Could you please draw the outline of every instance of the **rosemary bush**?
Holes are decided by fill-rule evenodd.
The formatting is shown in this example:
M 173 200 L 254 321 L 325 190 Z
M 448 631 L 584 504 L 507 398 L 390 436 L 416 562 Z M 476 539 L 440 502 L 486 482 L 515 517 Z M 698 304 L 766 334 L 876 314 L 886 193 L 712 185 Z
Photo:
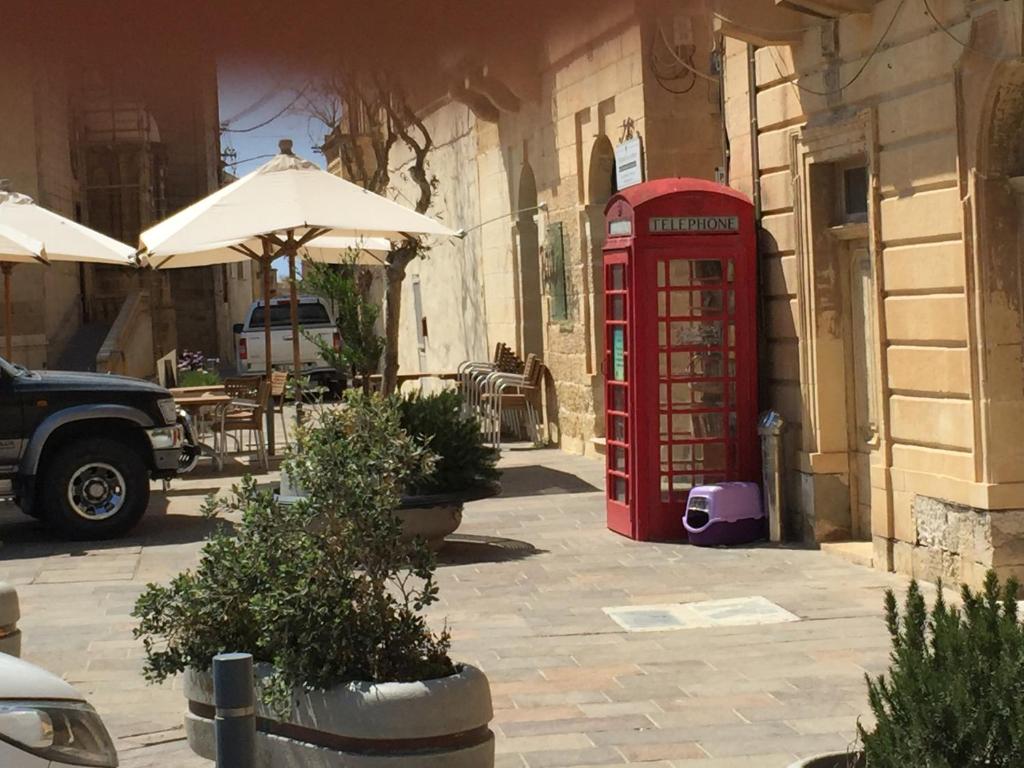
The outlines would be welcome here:
M 415 394 L 401 401 L 400 406 L 402 427 L 438 456 L 433 472 L 413 480 L 411 491 L 418 493 L 442 493 L 460 491 L 491 483 L 497 480 L 499 473 L 495 467 L 498 457 L 497 451 L 485 444 L 479 421 L 476 417 L 462 414 L 462 397 L 455 390 L 445 390 L 435 394 L 423 396 Z
M 869 703 L 878 723 L 870 733 L 858 725 L 868 768 L 981 768 L 1010 768 L 1024 765 L 1024 634 L 1017 613 L 1018 584 L 1012 580 L 1002 586 L 993 571 L 988 573 L 981 593 L 962 587 L 962 608 L 951 607 L 943 600 L 941 588 L 930 613 L 916 581 L 911 583 L 901 616 L 891 590 L 885 596 L 886 621 L 892 640 L 892 661 L 887 677 L 868 678 Z

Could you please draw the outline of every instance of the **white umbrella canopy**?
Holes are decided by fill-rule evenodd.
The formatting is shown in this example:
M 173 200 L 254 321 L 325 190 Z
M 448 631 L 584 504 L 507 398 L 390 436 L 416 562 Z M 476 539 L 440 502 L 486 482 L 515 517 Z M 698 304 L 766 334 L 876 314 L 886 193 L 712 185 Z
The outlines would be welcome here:
M 280 141 L 280 153 L 259 168 L 143 232 L 140 237 L 139 259 L 156 270 L 181 266 L 209 266 L 238 260 L 235 253 L 260 261 L 264 266 L 264 305 L 270 306 L 269 266 L 277 257 L 288 256 L 291 274 L 295 276 L 295 261 L 301 250 L 319 238 L 373 238 L 384 251 L 382 239 L 401 240 L 418 235 L 459 236 L 457 232 L 439 222 L 327 172 L 311 162 L 293 154 L 291 140 Z M 293 367 L 297 380 L 301 370 L 297 289 L 292 279 L 291 296 Z M 265 328 L 265 352 L 269 376 L 272 361 L 271 330 L 268 323 Z M 317 252 L 325 258 L 342 260 L 329 239 Z M 273 446 L 273 421 L 268 410 L 268 432 Z
M 0 262 L 4 273 L 6 349 L 8 358 L 12 353 L 10 310 L 10 274 L 13 263 L 77 262 L 124 266 L 134 266 L 134 249 L 125 244 L 38 205 L 29 196 L 0 189 Z M 9 248 L 4 246 L 13 242 L 16 247 Z
M 385 256 L 392 248 L 392 240 L 379 237 L 323 236 L 312 240 L 300 248 L 297 255 L 305 260 L 334 264 L 352 263 L 353 258 L 356 264 L 371 266 L 382 265 Z M 155 258 L 146 253 L 140 255 L 140 264 L 158 269 L 190 268 L 249 261 L 253 258 L 247 251 L 259 254 L 263 246 L 259 239 L 253 238 L 245 241 L 224 243 L 195 253 L 178 253 L 172 258 Z
M 159 268 L 188 254 L 193 266 L 199 266 L 204 251 L 210 259 L 205 265 L 223 263 L 215 252 L 234 245 L 277 235 L 283 247 L 285 234 L 291 233 L 291 241 L 302 245 L 316 237 L 327 236 L 404 238 L 409 235 L 457 236 L 456 232 L 437 221 L 325 171 L 313 163 L 290 153 L 290 142 L 282 142 L 282 152 L 261 167 L 145 231 L 140 237 L 140 252 L 149 265 Z
M 68 261 L 133 267 L 135 251 L 132 247 L 38 205 L 28 196 L 16 193 L 0 191 L 0 225 L 16 231 L 43 244 L 49 261 Z
M 0 261 L 7 264 L 22 263 L 47 263 L 44 246 L 42 242 L 10 227 L 0 225 Z
M 15 263 L 47 263 L 44 246 L 41 241 L 31 238 L 16 230 L 0 225 L 0 267 L 4 280 L 4 311 L 5 351 L 7 359 L 12 357 L 12 331 L 10 274 Z

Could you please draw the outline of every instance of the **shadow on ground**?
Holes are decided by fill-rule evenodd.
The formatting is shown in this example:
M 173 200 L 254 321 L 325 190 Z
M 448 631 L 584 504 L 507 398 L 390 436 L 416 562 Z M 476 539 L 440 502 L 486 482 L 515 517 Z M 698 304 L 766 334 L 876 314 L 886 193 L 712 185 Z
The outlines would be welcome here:
M 545 552 L 538 549 L 528 542 L 500 537 L 463 534 L 453 534 L 446 538 L 444 547 L 439 552 L 437 557 L 439 566 L 513 561 L 523 559 Z
M 148 510 L 136 527 L 123 538 L 95 541 L 68 541 L 57 538 L 39 521 L 23 514 L 11 505 L 0 505 L 0 561 L 60 555 L 81 555 L 101 550 L 141 546 L 151 547 L 184 544 L 204 541 L 213 532 L 220 529 L 232 530 L 234 526 L 230 521 L 196 514 L 174 514 L 168 512 L 168 498 L 161 492 L 153 492 Z
M 570 473 L 538 465 L 529 465 L 503 468 L 500 480 L 502 491 L 499 498 L 544 495 L 571 494 L 601 492 L 599 488 Z
M 248 461 L 241 461 L 237 458 L 229 455 L 224 458 L 223 465 L 219 471 L 209 459 L 202 459 L 192 472 L 182 476 L 182 479 L 194 480 L 201 479 L 221 480 L 225 478 L 241 478 L 249 473 L 258 479 L 265 477 L 266 473 L 256 460 Z M 280 454 L 268 458 L 269 472 L 279 469 L 284 457 Z

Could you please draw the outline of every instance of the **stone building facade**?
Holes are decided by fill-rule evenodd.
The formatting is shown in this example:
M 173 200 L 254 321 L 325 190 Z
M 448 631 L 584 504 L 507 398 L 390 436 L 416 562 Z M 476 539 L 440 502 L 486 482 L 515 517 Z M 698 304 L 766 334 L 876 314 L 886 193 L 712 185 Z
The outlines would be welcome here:
M 218 188 L 220 157 L 216 70 L 213 57 L 181 57 L 174 51 L 151 51 L 145 62 L 129 68 L 117 57 L 61 55 L 40 44 L 12 41 L 10 64 L 0 86 L 0 175 L 14 191 L 27 194 L 44 206 L 132 245 L 142 229 Z M 126 370 L 145 375 L 155 372 L 155 360 L 176 349 L 193 349 L 231 361 L 234 355 L 232 329 L 252 299 L 253 274 L 250 265 L 162 273 L 92 265 L 54 263 L 46 267 L 26 265 L 13 269 L 13 338 L 15 361 L 35 367 L 92 369 L 103 344 L 147 350 L 146 360 L 133 360 Z M 145 340 L 109 338 L 112 328 L 153 336 Z M 116 322 L 122 311 L 131 313 L 131 322 Z M 142 305 L 128 300 L 143 295 Z
M 452 370 L 464 359 L 488 359 L 496 343 L 505 342 L 524 355 L 536 353 L 548 368 L 545 395 L 549 439 L 567 450 L 590 454 L 603 452 L 603 408 L 601 266 L 604 205 L 616 189 L 614 148 L 629 137 L 640 138 L 646 178 L 683 175 L 710 178 L 725 165 L 722 144 L 720 90 L 714 78 L 700 78 L 685 67 L 707 72 L 713 59 L 712 17 L 703 3 L 637 2 L 588 2 L 585 14 L 577 7 L 549 8 L 544 24 L 483 40 L 453 33 L 448 65 L 412 78 L 411 90 L 438 94 L 420 110 L 435 144 L 429 167 L 438 180 L 436 203 L 431 213 L 467 234 L 462 240 L 436 241 L 429 257 L 412 265 L 405 283 L 400 364 L 404 370 Z M 397 198 L 415 201 L 415 188 L 400 172 L 406 162 L 399 143 L 392 158 Z
M 731 182 L 758 200 L 763 228 L 761 247 L 766 401 L 787 418 L 787 510 L 796 535 L 809 541 L 871 540 L 876 566 L 932 580 L 938 576 L 978 583 L 990 566 L 1004 575 L 1024 573 L 1024 393 L 1021 227 L 1024 162 L 1024 78 L 1021 74 L 1022 3 L 954 0 L 907 0 L 719 3 L 717 24 L 726 37 L 725 91 L 726 121 L 732 151 Z

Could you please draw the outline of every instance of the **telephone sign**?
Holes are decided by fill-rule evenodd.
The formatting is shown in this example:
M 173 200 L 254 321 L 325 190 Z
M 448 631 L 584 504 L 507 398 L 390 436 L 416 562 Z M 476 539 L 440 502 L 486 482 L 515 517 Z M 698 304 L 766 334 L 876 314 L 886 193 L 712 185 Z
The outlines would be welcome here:
M 753 206 L 742 194 L 722 185 L 694 179 L 664 179 L 635 185 L 614 195 L 606 209 L 607 237 L 604 249 L 605 320 L 606 484 L 607 527 L 637 540 L 672 540 L 686 537 L 681 521 L 690 488 L 728 480 L 756 481 L 760 475 L 757 429 L 756 257 Z
M 739 229 L 739 219 L 735 216 L 677 216 L 673 217 L 652 217 L 649 221 L 649 231 L 653 234 L 702 233 L 737 233 Z

